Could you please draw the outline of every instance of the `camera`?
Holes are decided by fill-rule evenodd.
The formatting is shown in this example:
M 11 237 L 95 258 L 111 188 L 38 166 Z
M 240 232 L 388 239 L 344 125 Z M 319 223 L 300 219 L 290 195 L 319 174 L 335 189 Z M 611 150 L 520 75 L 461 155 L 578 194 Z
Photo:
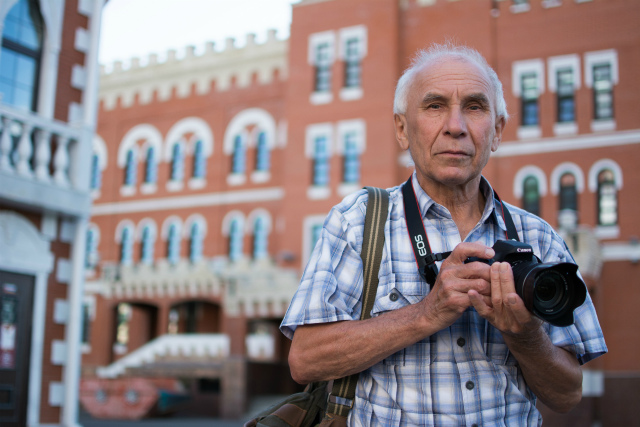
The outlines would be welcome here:
M 507 262 L 512 266 L 516 292 L 524 302 L 527 309 L 538 317 L 554 326 L 566 327 L 574 323 L 573 313 L 576 308 L 583 304 L 586 298 L 586 285 L 577 274 L 578 266 L 573 263 L 542 263 L 540 259 L 533 254 L 532 246 L 515 240 L 498 240 L 494 245 L 495 257 L 489 260 L 475 257 L 468 258 L 465 263 L 477 261 L 491 265 L 495 262 Z

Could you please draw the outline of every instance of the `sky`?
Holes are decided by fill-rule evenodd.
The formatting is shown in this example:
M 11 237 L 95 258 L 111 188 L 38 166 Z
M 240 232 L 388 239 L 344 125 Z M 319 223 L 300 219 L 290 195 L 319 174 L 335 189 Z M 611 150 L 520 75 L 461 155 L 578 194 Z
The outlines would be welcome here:
M 149 53 L 157 53 L 160 61 L 164 60 L 167 49 L 176 49 L 178 58 L 182 56 L 187 45 L 196 46 L 196 53 L 204 52 L 205 42 L 214 41 L 216 50 L 223 50 L 226 37 L 235 37 L 237 46 L 244 46 L 246 34 L 255 33 L 257 43 L 265 42 L 268 29 L 277 29 L 277 39 L 288 39 L 291 19 L 291 4 L 300 0 L 109 0 L 105 6 L 103 12 L 99 58 L 100 62 L 108 67 L 116 60 L 123 61 L 125 69 L 131 57 L 139 57 L 143 66 Z

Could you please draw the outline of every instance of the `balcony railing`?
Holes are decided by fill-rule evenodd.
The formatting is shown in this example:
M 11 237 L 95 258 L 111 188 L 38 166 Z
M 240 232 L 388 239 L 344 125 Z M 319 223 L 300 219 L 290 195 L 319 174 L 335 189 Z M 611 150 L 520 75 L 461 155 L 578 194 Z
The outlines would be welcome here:
M 91 135 L 84 130 L 56 120 L 47 119 L 32 113 L 18 111 L 0 104 L 0 177 L 2 181 L 0 188 L 0 198 L 20 203 L 34 205 L 55 211 L 74 214 L 87 214 L 91 200 L 88 188 L 91 148 Z

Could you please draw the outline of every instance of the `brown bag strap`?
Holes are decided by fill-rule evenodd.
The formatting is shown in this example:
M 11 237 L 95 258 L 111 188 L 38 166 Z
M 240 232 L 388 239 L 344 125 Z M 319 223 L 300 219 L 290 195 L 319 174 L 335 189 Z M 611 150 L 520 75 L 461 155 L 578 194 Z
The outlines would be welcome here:
M 360 320 L 370 318 L 378 287 L 378 275 L 385 240 L 384 229 L 388 211 L 389 195 L 386 190 L 373 187 L 365 187 L 368 192 L 368 202 L 365 220 L 361 257 L 363 261 L 363 286 L 362 297 L 363 305 Z M 334 380 L 327 408 L 327 413 L 343 417 L 347 416 L 353 404 L 359 374 L 355 374 Z M 336 396 L 351 401 L 350 405 L 341 404 L 336 401 Z

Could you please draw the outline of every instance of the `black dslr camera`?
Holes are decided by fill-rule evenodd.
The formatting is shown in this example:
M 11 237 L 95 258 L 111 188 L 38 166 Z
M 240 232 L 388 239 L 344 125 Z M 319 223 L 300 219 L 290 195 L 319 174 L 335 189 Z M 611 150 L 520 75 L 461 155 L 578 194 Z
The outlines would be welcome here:
M 577 274 L 578 265 L 571 263 L 542 263 L 540 259 L 533 254 L 533 248 L 529 245 L 515 240 L 498 240 L 493 247 L 495 254 L 494 258 L 488 260 L 475 257 L 468 258 L 465 263 L 477 261 L 491 265 L 495 262 L 507 262 L 511 265 L 513 272 L 516 292 L 522 299 L 528 310 L 541 319 L 555 326 L 565 327 L 574 323 L 573 313 L 576 308 L 583 304 L 586 298 L 586 286 Z

